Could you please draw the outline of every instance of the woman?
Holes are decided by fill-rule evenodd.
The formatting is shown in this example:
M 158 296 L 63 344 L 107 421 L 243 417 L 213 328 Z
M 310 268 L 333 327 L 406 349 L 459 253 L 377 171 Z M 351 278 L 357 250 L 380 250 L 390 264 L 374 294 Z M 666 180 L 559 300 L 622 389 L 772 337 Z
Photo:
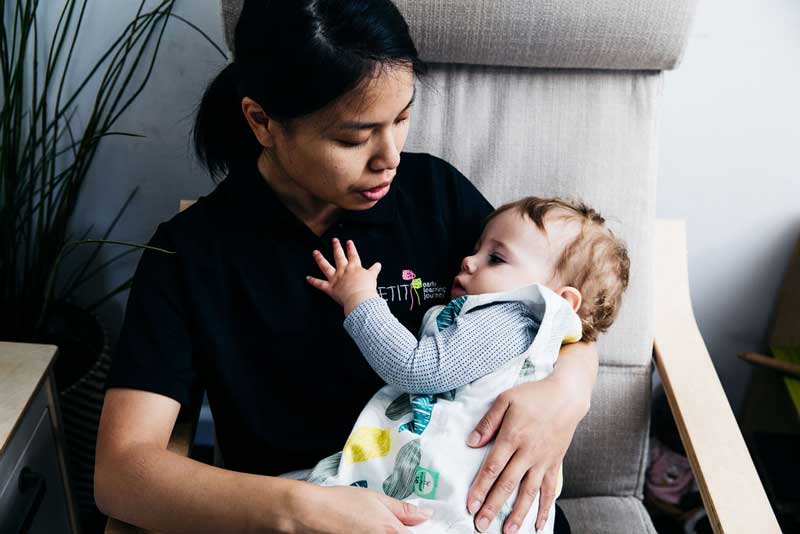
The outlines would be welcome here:
M 215 191 L 158 228 L 150 244 L 175 252 L 171 255 L 146 250 L 137 269 L 101 419 L 95 474 L 95 497 L 102 512 L 140 526 L 161 530 L 305 532 L 327 533 L 398 532 L 426 520 L 426 511 L 358 487 L 323 488 L 276 475 L 305 468 L 340 448 L 361 407 L 382 384 L 343 330 L 341 309 L 305 282 L 305 275 L 316 273 L 312 249 L 330 254 L 332 237 L 356 240 L 364 263 L 381 262 L 380 291 L 397 317 L 414 332 L 427 309 L 446 300 L 451 280 L 480 233 L 482 220 L 493 208 L 455 168 L 431 155 L 401 153 L 406 138 L 416 76 L 424 71 L 401 14 L 389 0 L 299 0 L 291 2 L 246 1 L 235 34 L 235 59 L 208 87 L 197 114 L 195 137 L 197 153 L 213 175 L 226 175 Z M 477 530 L 485 530 L 512 490 L 521 485 L 520 495 L 503 527 L 513 533 L 539 491 L 542 513 L 550 508 L 558 469 L 579 421 L 586 414 L 597 370 L 597 352 L 592 344 L 576 344 L 562 350 L 556 370 L 548 379 L 516 387 L 500 397 L 467 441 L 475 447 L 496 439 L 464 505 L 475 514 Z M 180 406 L 187 404 L 204 388 L 207 392 L 226 469 L 209 466 L 165 451 Z M 555 532 L 570 531 L 562 517 Z

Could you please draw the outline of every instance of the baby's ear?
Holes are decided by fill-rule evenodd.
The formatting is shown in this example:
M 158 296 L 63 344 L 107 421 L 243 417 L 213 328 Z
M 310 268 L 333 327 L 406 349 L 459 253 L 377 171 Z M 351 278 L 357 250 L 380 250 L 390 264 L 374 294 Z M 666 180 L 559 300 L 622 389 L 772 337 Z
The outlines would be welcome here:
M 577 312 L 580 307 L 582 301 L 582 297 L 580 292 L 576 288 L 569 286 L 565 286 L 560 288 L 557 292 L 557 294 L 568 301 L 572 307 L 573 311 Z

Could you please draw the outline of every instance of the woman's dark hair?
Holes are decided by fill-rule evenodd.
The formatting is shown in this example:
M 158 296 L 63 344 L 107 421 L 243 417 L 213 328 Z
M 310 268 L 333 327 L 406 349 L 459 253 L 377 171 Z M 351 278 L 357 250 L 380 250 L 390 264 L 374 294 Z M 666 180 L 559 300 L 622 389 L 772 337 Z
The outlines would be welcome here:
M 241 98 L 247 96 L 259 103 L 270 118 L 286 122 L 320 110 L 357 86 L 380 67 L 409 64 L 417 75 L 425 72 L 425 65 L 419 58 L 403 17 L 391 0 L 245 0 L 234 35 L 234 60 L 207 87 L 196 115 L 193 134 L 196 154 L 214 178 L 223 175 L 238 162 L 254 160 L 262 150 L 241 110 Z

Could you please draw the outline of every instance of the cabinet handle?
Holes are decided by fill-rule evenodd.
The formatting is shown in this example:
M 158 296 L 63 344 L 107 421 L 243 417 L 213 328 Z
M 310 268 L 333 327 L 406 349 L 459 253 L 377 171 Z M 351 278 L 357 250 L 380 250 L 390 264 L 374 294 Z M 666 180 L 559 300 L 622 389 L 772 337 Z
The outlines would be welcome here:
M 43 500 L 46 490 L 46 480 L 43 475 L 34 471 L 25 466 L 21 471 L 18 482 L 18 489 L 22 498 L 20 507 L 19 522 L 16 528 L 11 532 L 22 534 L 27 534 Z

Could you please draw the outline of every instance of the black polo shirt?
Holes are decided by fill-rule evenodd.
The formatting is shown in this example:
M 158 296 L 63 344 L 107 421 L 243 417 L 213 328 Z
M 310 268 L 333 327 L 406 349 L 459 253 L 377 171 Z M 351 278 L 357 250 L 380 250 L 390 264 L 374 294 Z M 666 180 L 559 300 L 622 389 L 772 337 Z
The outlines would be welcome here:
M 379 292 L 388 302 L 393 314 L 416 335 L 426 309 L 447 301 L 451 284 L 463 257 L 470 252 L 492 207 L 474 186 L 450 164 L 427 154 L 403 153 L 390 193 L 369 210 L 348 212 L 321 237 L 316 236 L 281 203 L 259 173 L 255 163 L 232 171 L 212 193 L 159 227 L 149 244 L 176 252 L 173 256 L 145 250 L 138 266 L 127 306 L 126 315 L 107 387 L 126 387 L 156 392 L 186 404 L 204 388 L 207 392 L 226 469 L 271 475 L 313 466 L 318 460 L 341 449 L 362 407 L 383 384 L 343 329 L 343 309 L 323 293 L 306 284 L 305 275 L 321 276 L 310 253 L 317 248 L 331 258 L 331 238 L 353 239 L 366 266 L 380 260 Z M 416 277 L 423 283 L 416 291 L 411 284 Z

